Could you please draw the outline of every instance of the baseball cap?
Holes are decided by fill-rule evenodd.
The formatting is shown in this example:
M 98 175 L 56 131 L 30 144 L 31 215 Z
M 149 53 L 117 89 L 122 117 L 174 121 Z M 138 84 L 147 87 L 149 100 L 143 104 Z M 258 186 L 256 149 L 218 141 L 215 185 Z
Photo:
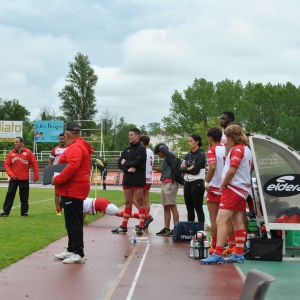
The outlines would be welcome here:
M 81 129 L 81 125 L 75 121 L 72 121 L 68 123 L 66 129 L 64 130 L 69 131 L 80 131 Z

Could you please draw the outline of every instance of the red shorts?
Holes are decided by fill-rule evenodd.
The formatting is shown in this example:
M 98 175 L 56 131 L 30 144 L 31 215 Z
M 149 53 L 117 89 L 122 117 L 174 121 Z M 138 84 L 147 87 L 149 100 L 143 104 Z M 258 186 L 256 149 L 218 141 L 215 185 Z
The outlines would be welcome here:
M 108 199 L 104 198 L 97 198 L 95 201 L 95 210 L 100 212 L 105 213 L 107 206 L 111 203 Z
M 234 211 L 241 211 L 246 210 L 246 200 L 241 196 L 236 193 L 229 188 L 226 188 L 222 190 L 222 193 L 219 205 L 219 209 L 224 209 Z
M 221 195 L 216 194 L 212 192 L 208 192 L 206 196 L 206 202 L 209 203 L 219 203 L 220 201 Z
M 144 192 L 146 190 L 150 190 L 152 184 L 146 184 L 143 188 Z
M 134 190 L 143 189 L 143 187 L 141 186 L 122 186 L 123 190 L 130 189 Z

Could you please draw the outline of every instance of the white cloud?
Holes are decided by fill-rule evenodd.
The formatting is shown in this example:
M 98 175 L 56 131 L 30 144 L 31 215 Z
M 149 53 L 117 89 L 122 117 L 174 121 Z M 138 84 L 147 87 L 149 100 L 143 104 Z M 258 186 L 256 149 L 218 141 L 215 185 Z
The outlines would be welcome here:
M 78 1 L 55 1 L 47 2 L 48 9 L 44 10 L 45 1 L 30 1 L 26 2 L 4 1 L 0 2 L 0 92 L 1 99 L 18 99 L 31 113 L 33 120 L 43 104 L 52 105 L 59 116 L 60 100 L 57 95 L 64 86 L 69 64 L 78 52 L 89 56 L 91 63 L 99 77 L 96 92 L 99 114 L 106 109 L 119 116 L 124 116 L 128 123 L 134 123 L 139 126 L 154 122 L 160 122 L 161 118 L 168 115 L 171 97 L 175 89 L 181 92 L 193 83 L 194 78 L 204 78 L 215 83 L 226 79 L 267 83 L 283 83 L 289 81 L 297 85 L 300 79 L 298 69 L 300 56 L 299 49 L 300 39 L 296 33 L 300 22 L 300 3 L 295 0 L 280 1 L 276 0 L 256 1 L 249 2 L 233 0 L 229 1 L 216 0 L 208 1 L 191 0 L 165 1 L 134 1 L 126 2 L 114 0 L 108 1 L 91 1 L 86 2 Z

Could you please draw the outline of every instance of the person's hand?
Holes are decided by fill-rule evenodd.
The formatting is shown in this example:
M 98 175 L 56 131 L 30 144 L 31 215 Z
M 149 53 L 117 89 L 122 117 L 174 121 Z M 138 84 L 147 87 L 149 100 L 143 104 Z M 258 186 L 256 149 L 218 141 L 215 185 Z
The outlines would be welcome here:
M 190 166 L 188 169 L 187 167 L 187 171 L 191 171 L 194 167 L 194 165 Z
M 17 180 L 17 176 L 15 174 L 12 178 L 11 176 L 11 180 Z
M 222 181 L 221 186 L 221 190 L 225 189 L 227 186 L 228 185 L 225 185 Z
M 57 213 L 60 213 L 61 211 L 61 210 L 60 206 L 57 206 L 56 209 Z
M 156 167 L 152 169 L 157 172 L 161 172 L 162 168 L 160 167 Z
M 135 173 L 136 172 L 136 168 L 132 167 L 128 169 L 128 173 L 129 172 Z
M 126 161 L 126 159 L 122 159 L 121 164 L 124 165 Z
M 208 187 L 205 187 L 205 189 L 208 193 L 210 190 L 209 185 Z
M 34 183 L 38 181 L 39 178 L 37 177 L 34 178 Z
M 54 177 L 52 177 L 51 183 L 52 185 L 56 185 L 54 179 Z

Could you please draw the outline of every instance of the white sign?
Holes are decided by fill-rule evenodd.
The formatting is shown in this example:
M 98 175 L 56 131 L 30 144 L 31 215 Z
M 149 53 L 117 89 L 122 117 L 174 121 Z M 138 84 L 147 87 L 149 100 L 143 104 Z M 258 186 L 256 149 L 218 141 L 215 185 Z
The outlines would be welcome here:
M 23 137 L 22 128 L 23 121 L 0 121 L 0 142 L 13 142 L 16 136 L 17 137 Z

